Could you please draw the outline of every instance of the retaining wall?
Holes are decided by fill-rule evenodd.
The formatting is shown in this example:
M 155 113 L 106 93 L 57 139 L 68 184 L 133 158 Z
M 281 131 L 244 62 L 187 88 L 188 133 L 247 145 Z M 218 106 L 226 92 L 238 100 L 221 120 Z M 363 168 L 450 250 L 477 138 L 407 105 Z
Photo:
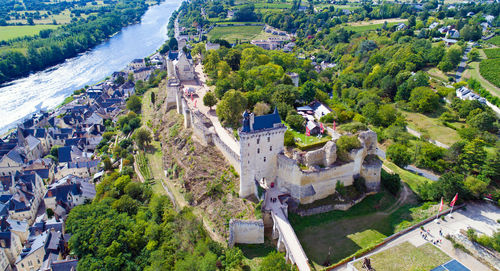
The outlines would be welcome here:
M 264 223 L 262 219 L 258 220 L 243 220 L 231 219 L 229 225 L 229 238 L 228 243 L 231 248 L 235 243 L 249 244 L 260 244 L 264 243 Z

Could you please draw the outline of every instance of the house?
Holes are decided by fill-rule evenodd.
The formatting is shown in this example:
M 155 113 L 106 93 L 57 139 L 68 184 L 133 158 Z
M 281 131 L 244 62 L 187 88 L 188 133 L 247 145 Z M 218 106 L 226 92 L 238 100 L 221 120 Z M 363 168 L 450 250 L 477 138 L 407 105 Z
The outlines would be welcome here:
M 306 124 L 306 130 L 308 130 L 311 136 L 312 135 L 316 135 L 320 133 L 321 131 L 321 129 L 318 123 L 315 121 L 308 120 Z
M 59 260 L 51 262 L 48 268 L 44 270 L 57 271 L 75 271 L 77 270 L 78 260 L 76 259 L 67 259 L 65 260 Z
M 469 17 L 473 16 L 475 13 L 471 11 L 472 12 L 468 12 L 466 16 Z
M 34 236 L 32 240 L 30 240 L 28 245 L 23 249 L 21 254 L 19 255 L 15 264 L 18 271 L 25 271 L 38 270 L 42 268 L 42 266 L 49 266 L 49 262 L 55 262 L 61 255 L 66 252 L 64 236 L 61 232 L 53 231 L 47 231 L 37 236 Z
M 94 198 L 96 193 L 94 185 L 88 182 L 88 179 L 81 178 L 71 175 L 66 177 L 49 186 L 44 198 L 45 205 L 49 209 L 55 210 L 58 204 L 70 209 L 78 205 L 85 203 L 85 200 Z
M 300 113 L 305 113 L 305 114 L 314 116 L 314 118 L 318 120 L 325 115 L 331 112 L 332 112 L 332 110 L 322 103 L 318 101 L 314 101 L 309 104 L 309 105 L 296 108 L 296 110 Z
M 445 45 L 449 47 L 450 46 L 457 43 L 457 40 L 453 39 L 443 38 L 442 40 L 444 41 Z
M 13 175 L 16 171 L 21 171 L 27 160 L 24 154 L 19 147 L 17 147 L 10 150 L 4 155 L 0 158 L 0 175 L 3 176 Z
M 252 44 L 262 48 L 266 50 L 275 50 L 279 48 L 280 44 L 279 42 L 271 40 L 252 40 L 251 43 Z
M 216 43 L 207 42 L 205 45 L 205 48 L 207 52 L 210 50 L 218 50 L 220 48 L 220 44 Z
M 98 167 L 101 161 L 99 158 L 95 160 L 84 161 L 78 162 L 69 162 L 58 168 L 56 175 L 55 173 L 55 178 L 63 178 L 69 175 L 74 175 L 83 178 L 94 176 L 93 175 L 98 172 L 99 167 Z
M 396 31 L 401 31 L 406 29 L 407 28 L 406 24 L 402 23 L 399 23 L 396 28 Z
M 432 22 L 434 23 L 430 24 L 428 28 L 431 29 L 431 30 L 436 28 L 439 24 L 438 22 Z
M 457 97 L 463 100 L 476 100 L 483 104 L 486 104 L 486 99 L 471 91 L 471 90 L 464 86 L 462 86 L 456 90 L 456 93 Z
M 29 225 L 27 221 L 23 221 L 15 220 L 9 218 L 7 221 L 9 223 L 10 227 L 10 231 L 15 234 L 20 238 L 21 243 L 23 243 L 27 241 L 30 233 L 29 229 Z
M 153 67 L 144 67 L 134 70 L 134 79 L 135 81 L 140 80 L 144 81 L 148 80 L 151 74 L 153 73 L 154 69 Z
M 22 243 L 20 239 L 16 234 L 11 231 L 11 225 L 7 220 L 6 216 L 3 216 L 0 221 L 0 266 L 4 265 L 5 259 L 10 265 L 14 265 L 16 261 L 17 256 L 21 252 L 22 248 Z
M 38 174 L 34 173 L 28 174 L 15 174 L 15 185 L 12 196 L 7 203 L 10 218 L 16 220 L 25 220 L 29 222 L 34 221 L 37 210 L 45 192 L 45 187 L 41 178 Z
M 454 29 L 450 29 L 447 34 L 446 36 L 449 38 L 451 38 L 456 39 L 460 37 L 460 34 L 458 30 Z
M 169 78 L 177 78 L 182 81 L 194 80 L 195 76 L 194 68 L 190 52 L 186 53 L 182 51 L 179 52 L 173 51 L 168 52 L 167 65 L 168 74 Z
M 288 72 L 287 75 L 290 76 L 295 87 L 298 87 L 299 85 L 299 75 L 296 73 L 292 72 Z
M 133 69 L 131 70 L 135 70 L 146 67 L 146 63 L 145 63 L 144 59 L 136 59 L 132 60 L 129 64 L 129 68 L 130 67 Z

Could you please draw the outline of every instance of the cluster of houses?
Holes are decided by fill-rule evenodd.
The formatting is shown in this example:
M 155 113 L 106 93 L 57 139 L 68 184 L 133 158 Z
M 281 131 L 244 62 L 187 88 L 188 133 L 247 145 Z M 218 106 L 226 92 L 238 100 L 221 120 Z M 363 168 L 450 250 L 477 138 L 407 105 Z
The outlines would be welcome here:
M 127 79 L 132 72 L 135 80 L 147 80 L 156 69 L 165 69 L 164 59 L 160 54 L 156 54 L 145 60 L 133 60 L 125 71 L 116 72 L 107 80 L 86 89 L 84 93 L 73 95 L 73 100 L 50 113 L 46 112 L 37 113 L 17 126 L 18 127 L 0 139 L 0 271 L 9 270 L 76 270 L 78 260 L 69 256 L 68 245 L 69 235 L 64 233 L 64 222 L 71 209 L 92 200 L 96 193 L 94 182 L 102 176 L 100 168 L 101 161 L 96 154 L 104 132 L 107 120 L 116 121 L 119 114 L 125 107 L 126 99 L 135 93 L 135 83 Z
M 483 104 L 486 104 L 486 99 L 473 92 L 471 90 L 464 86 L 460 87 L 461 88 L 456 89 L 456 96 L 461 99 L 464 100 L 476 100 Z
M 306 125 L 307 130 L 310 135 L 317 135 L 324 132 L 324 127 L 318 122 L 320 118 L 332 112 L 332 111 L 329 107 L 318 101 L 314 101 L 310 103 L 310 104 L 296 108 L 298 114 L 304 118 Z

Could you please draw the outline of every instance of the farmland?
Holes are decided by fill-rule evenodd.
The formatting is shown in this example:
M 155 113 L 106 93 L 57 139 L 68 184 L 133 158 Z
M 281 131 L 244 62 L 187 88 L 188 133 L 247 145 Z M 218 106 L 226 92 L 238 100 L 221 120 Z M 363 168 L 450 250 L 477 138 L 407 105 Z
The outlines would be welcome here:
M 498 87 L 500 87 L 500 77 L 498 76 L 500 73 L 500 58 L 495 58 L 497 59 L 488 59 L 482 60 L 479 66 L 480 70 L 480 74 L 487 80 L 493 84 Z
M 24 25 L 20 26 L 4 26 L 0 27 L 0 41 L 2 41 L 16 38 L 26 36 L 33 36 L 38 34 L 41 30 L 48 29 L 54 29 L 58 27 L 57 25 Z
M 500 58 L 500 48 L 493 48 L 491 49 L 484 49 L 484 53 L 485 53 L 488 59 Z

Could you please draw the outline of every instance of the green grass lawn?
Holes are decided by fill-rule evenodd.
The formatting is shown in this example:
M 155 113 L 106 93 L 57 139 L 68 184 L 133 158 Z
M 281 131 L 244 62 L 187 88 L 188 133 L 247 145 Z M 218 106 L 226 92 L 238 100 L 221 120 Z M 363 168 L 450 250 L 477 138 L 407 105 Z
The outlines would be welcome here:
M 323 144 L 331 140 L 331 137 L 325 133 L 322 137 L 312 136 L 306 136 L 306 134 L 294 130 L 289 127 L 288 124 L 284 123 L 287 127 L 289 131 L 293 133 L 296 143 L 296 144 L 300 149 L 305 150 L 309 148 Z
M 257 270 L 263 258 L 271 252 L 276 250 L 275 246 L 271 244 L 267 241 L 263 244 L 236 244 L 237 247 L 240 248 L 244 256 L 243 263 L 251 269 L 248 270 Z M 246 270 L 248 269 L 243 269 Z
M 458 134 L 454 129 L 444 126 L 438 118 L 432 117 L 419 113 L 404 111 L 400 110 L 401 113 L 405 115 L 409 127 L 420 132 L 427 132 L 430 138 L 436 140 L 449 146 L 461 139 Z
M 54 29 L 58 27 L 57 25 L 24 25 L 20 26 L 1 26 L 0 29 L 0 41 L 2 41 L 20 37 L 27 36 L 33 36 L 38 34 L 41 30 L 48 29 Z
M 416 247 L 409 242 L 405 242 L 396 246 L 383 251 L 370 257 L 372 266 L 376 271 L 397 271 L 406 270 L 404 271 L 430 270 L 451 260 L 449 256 L 436 247 L 429 243 Z M 361 259 L 353 265 L 359 270 L 362 270 L 362 259 Z
M 262 31 L 263 27 L 261 26 L 230 26 L 226 27 L 216 27 L 211 30 L 207 35 L 209 40 L 216 39 L 224 39 L 233 44 L 236 40 L 243 41 L 250 41 L 259 35 Z

